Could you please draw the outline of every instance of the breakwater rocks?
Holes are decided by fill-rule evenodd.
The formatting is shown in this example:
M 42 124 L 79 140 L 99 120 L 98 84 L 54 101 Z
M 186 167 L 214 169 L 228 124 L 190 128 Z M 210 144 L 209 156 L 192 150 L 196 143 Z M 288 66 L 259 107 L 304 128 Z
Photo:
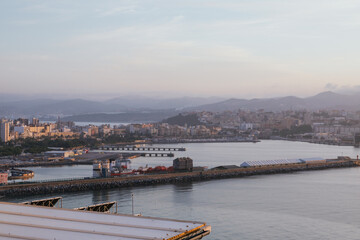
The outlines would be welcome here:
M 124 177 L 104 178 L 94 178 L 68 181 L 50 182 L 9 185 L 0 186 L 0 196 L 20 196 L 42 194 L 47 194 L 95 190 L 139 186 L 143 186 L 161 184 L 167 184 L 183 182 L 204 181 L 216 179 L 233 178 L 264 174 L 273 174 L 288 173 L 298 171 L 317 170 L 333 168 L 355 167 L 360 165 L 360 162 L 356 160 L 348 160 L 344 161 L 336 161 L 323 163 L 309 164 L 293 164 L 240 168 L 221 170 L 213 170 L 198 172 L 188 172 L 148 175 L 141 175 Z

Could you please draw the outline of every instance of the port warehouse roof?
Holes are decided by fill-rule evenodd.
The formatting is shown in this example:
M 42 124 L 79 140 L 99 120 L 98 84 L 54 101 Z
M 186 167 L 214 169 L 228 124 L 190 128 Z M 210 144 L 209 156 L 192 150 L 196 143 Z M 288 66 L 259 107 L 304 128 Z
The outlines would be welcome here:
M 93 212 L 88 212 L 58 208 L 53 208 L 0 202 L 0 239 L 7 239 L 79 239 L 96 240 L 100 239 L 104 240 L 119 239 L 123 240 L 146 239 L 181 239 L 186 236 L 191 236 L 186 239 L 192 239 L 192 236 L 204 236 L 210 233 L 210 226 L 201 222 L 183 221 L 155 218 L 127 215 L 113 214 Z
M 325 159 L 318 157 L 315 157 L 311 158 L 306 158 L 292 159 L 288 159 L 270 160 L 252 161 L 243 162 L 240 166 L 243 167 L 257 166 L 272 165 L 288 164 L 301 163 L 308 163 L 321 162 L 325 161 Z

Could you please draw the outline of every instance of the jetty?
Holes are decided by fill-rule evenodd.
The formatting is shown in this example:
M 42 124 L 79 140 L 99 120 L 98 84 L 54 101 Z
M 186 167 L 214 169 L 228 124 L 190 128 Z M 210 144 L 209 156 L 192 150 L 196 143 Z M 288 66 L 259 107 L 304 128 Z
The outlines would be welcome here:
M 122 151 L 168 151 L 172 152 L 177 151 L 186 151 L 186 148 L 165 147 L 145 147 L 127 146 L 103 146 L 98 150 L 110 150 L 117 151 L 115 150 Z
M 290 172 L 330 169 L 333 168 L 347 168 L 360 166 L 360 161 L 356 159 L 342 160 L 333 159 L 325 162 L 307 163 L 295 163 L 275 165 L 257 166 L 218 169 L 203 171 L 180 172 L 156 174 L 150 174 L 127 176 L 103 178 L 90 178 L 70 180 L 60 181 L 53 181 L 33 183 L 28 183 L 24 182 L 17 184 L 11 184 L 0 186 L 0 196 L 8 197 L 13 196 L 20 196 L 42 194 L 48 194 L 94 190 L 152 185 L 161 184 L 169 184 L 183 182 L 205 181 L 217 179 L 234 178 L 258 175 L 273 174 L 292 173 Z

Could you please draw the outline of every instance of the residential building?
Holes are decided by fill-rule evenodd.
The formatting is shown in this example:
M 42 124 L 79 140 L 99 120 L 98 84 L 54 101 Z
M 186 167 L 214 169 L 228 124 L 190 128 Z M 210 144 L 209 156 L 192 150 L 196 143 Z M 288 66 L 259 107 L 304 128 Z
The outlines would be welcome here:
M 8 122 L 2 122 L 1 125 L 1 140 L 2 142 L 6 142 L 10 141 L 10 123 Z

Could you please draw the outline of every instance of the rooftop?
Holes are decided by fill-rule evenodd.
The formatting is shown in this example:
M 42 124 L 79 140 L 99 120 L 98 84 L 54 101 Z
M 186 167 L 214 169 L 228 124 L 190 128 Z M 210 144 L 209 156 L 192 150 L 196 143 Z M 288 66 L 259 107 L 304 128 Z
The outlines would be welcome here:
M 53 208 L 0 202 L 0 238 L 3 237 L 7 239 L 15 238 L 20 239 L 85 239 L 89 240 L 94 239 L 102 239 L 106 240 L 119 239 L 123 240 L 146 239 L 175 239 L 198 239 L 209 234 L 211 230 L 210 226 L 203 222 L 173 220 L 120 214 L 113 214 L 81 211 L 59 208 Z

